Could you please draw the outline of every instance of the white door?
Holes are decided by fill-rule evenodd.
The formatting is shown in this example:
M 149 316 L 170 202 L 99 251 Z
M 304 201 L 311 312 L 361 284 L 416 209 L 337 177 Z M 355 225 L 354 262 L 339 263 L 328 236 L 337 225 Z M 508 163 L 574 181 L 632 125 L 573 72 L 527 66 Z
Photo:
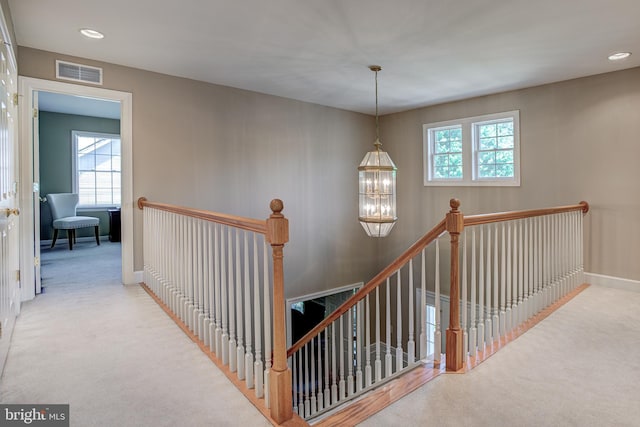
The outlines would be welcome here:
M 21 297 L 20 291 L 19 242 L 19 217 L 17 187 L 18 170 L 17 169 L 18 151 L 16 125 L 17 127 L 17 76 L 12 52 L 7 48 L 7 44 L 3 43 L 0 47 L 0 100 L 0 366 L 3 366 L 9 346 L 9 341 L 16 316 L 19 314 Z
M 33 100 L 32 131 L 33 139 L 31 142 L 33 149 L 33 213 L 34 219 L 33 223 L 34 229 L 34 267 L 35 289 L 36 295 L 41 293 L 40 241 L 40 203 L 39 180 L 39 172 L 40 168 L 39 163 L 39 115 L 38 92 L 33 90 Z

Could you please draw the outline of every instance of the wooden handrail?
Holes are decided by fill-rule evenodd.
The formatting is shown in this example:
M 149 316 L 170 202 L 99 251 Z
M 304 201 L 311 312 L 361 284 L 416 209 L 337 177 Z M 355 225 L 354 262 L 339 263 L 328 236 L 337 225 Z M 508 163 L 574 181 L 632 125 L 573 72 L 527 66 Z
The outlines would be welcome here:
M 549 208 L 516 211 L 497 213 L 487 214 L 469 215 L 464 217 L 464 227 L 499 222 L 534 217 L 581 210 L 585 215 L 589 210 L 589 204 L 585 201 L 581 201 L 579 204 Z
M 445 232 L 446 228 L 446 219 L 443 220 L 416 242 L 407 250 L 373 278 L 352 296 L 326 318 L 305 335 L 297 342 L 292 345 L 287 351 L 287 357 L 289 357 L 301 348 L 320 332 L 354 306 L 406 263 L 417 255 L 429 244 Z
M 262 234 L 266 234 L 267 229 L 265 220 L 260 220 L 244 217 L 225 214 L 203 210 L 190 208 L 162 203 L 148 201 L 145 197 L 140 197 L 137 201 L 138 208 L 142 210 L 145 206 L 177 214 L 205 220 Z

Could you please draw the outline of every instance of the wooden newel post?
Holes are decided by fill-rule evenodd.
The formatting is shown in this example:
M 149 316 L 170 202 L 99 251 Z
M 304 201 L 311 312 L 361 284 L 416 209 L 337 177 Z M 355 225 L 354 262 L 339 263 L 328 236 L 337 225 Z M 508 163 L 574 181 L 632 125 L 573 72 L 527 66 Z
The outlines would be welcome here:
M 459 264 L 459 237 L 464 227 L 464 218 L 462 213 L 458 209 L 460 205 L 460 201 L 456 199 L 450 199 L 450 205 L 451 209 L 446 218 L 446 227 L 451 239 L 451 249 L 450 254 L 451 258 L 450 281 L 450 315 L 449 326 L 446 332 L 446 371 L 457 371 L 463 369 L 463 340 L 464 334 L 460 327 L 460 295 Z
M 266 237 L 272 248 L 273 264 L 273 331 L 274 335 L 273 358 L 273 365 L 270 371 L 270 412 L 273 419 L 280 424 L 292 418 L 292 395 L 291 372 L 287 365 L 286 348 L 285 306 L 284 289 L 283 249 L 289 238 L 288 220 L 282 215 L 283 203 L 280 199 L 273 199 L 270 204 L 272 213 L 267 220 L 267 230 Z

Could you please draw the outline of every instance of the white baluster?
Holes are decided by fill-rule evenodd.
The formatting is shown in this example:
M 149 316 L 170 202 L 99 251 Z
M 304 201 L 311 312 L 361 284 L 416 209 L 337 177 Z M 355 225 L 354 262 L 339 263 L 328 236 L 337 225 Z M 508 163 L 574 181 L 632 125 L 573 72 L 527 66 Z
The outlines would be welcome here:
M 499 317 L 500 331 L 500 336 L 504 337 L 507 331 L 507 323 L 506 308 L 507 300 L 506 296 L 507 270 L 506 236 L 505 224 L 503 221 L 501 228 L 501 270 L 500 293 L 500 313 Z
M 485 282 L 486 290 L 485 298 L 486 302 L 486 308 L 483 310 L 486 315 L 485 324 L 485 344 L 491 345 L 492 341 L 492 322 L 491 318 L 492 310 L 491 302 L 492 280 L 491 262 L 492 248 L 492 240 L 491 225 L 487 225 L 487 237 L 486 260 L 486 278 Z
M 309 372 L 310 374 L 309 361 L 309 355 L 310 351 L 309 346 L 309 342 L 307 342 L 304 347 L 304 364 L 303 368 L 304 376 L 304 381 L 302 385 L 303 395 L 304 393 L 304 418 L 308 418 L 311 414 L 310 395 L 309 389 L 313 389 L 312 384 L 310 381 Z
M 325 377 L 324 386 L 325 386 L 324 393 L 324 407 L 327 408 L 331 405 L 331 393 L 330 389 L 331 385 L 330 382 L 329 359 L 329 349 L 330 345 L 329 334 L 329 328 L 327 327 L 324 332 L 325 336 L 324 344 L 324 373 Z M 335 365 L 334 369 L 331 373 L 332 376 L 335 377 Z M 332 351 L 333 353 L 333 346 Z
M 365 367 L 365 387 L 369 388 L 372 384 L 372 378 L 371 355 L 371 344 L 370 339 L 371 335 L 370 324 L 370 303 L 369 294 L 367 294 L 365 298 L 365 305 L 366 309 L 365 316 L 365 358 L 366 362 Z
M 356 348 L 356 364 L 355 387 L 355 391 L 358 392 L 362 390 L 363 379 L 362 364 L 362 356 L 363 342 L 362 338 L 363 332 L 363 327 L 362 323 L 363 319 L 362 308 L 363 301 L 361 299 L 356 306 Z
M 311 359 L 310 364 L 311 374 L 310 376 L 311 382 L 307 384 L 307 388 L 310 389 L 310 415 L 314 415 L 317 411 L 317 407 L 316 394 L 315 392 L 317 384 L 316 380 L 315 351 L 315 339 L 312 338 L 310 342 L 308 343 L 309 347 L 310 359 Z
M 403 367 L 403 357 L 402 334 L 402 305 L 401 282 L 401 271 L 399 270 L 397 271 L 396 314 L 397 314 L 396 319 L 397 324 L 396 329 L 396 338 L 397 343 L 396 350 L 396 372 L 402 371 Z
M 390 287 L 390 281 L 387 277 L 386 284 L 386 329 L 385 327 L 386 335 L 386 342 L 385 365 L 385 377 L 389 377 L 393 372 L 392 367 L 391 344 L 391 313 L 390 306 L 391 302 Z
M 260 276 L 258 242 L 258 237 L 256 233 L 253 233 L 253 276 L 253 287 L 254 293 L 253 306 L 254 332 L 255 330 L 254 338 L 255 358 L 253 375 L 254 379 L 255 393 L 257 398 L 263 397 L 263 373 L 262 350 L 261 318 L 260 303 L 261 298 L 260 293 Z
M 466 362 L 469 350 L 468 347 L 467 313 L 467 246 L 466 242 L 467 230 L 463 229 L 462 250 L 462 280 L 461 305 L 461 326 L 463 333 L 463 353 L 462 357 L 464 362 Z
M 476 228 L 472 226 L 471 231 L 472 240 L 471 247 L 471 268 L 470 311 L 470 321 L 469 344 L 469 356 L 475 357 L 477 353 L 477 339 L 478 333 L 476 325 L 476 309 L 477 305 L 476 294 L 477 285 L 476 264 Z
M 309 372 L 303 368 L 303 353 L 306 347 L 303 347 L 297 352 L 298 356 L 298 413 L 301 417 L 305 418 L 305 408 L 308 408 L 308 402 L 305 402 L 305 389 L 307 383 L 308 385 L 308 378 L 305 383 L 304 376 L 304 372 Z
M 354 393 L 354 378 L 353 374 L 354 358 L 354 328 L 353 321 L 354 313 L 353 308 L 346 312 L 347 318 L 347 324 L 348 330 L 346 335 L 348 340 L 347 345 L 347 360 L 348 364 L 347 387 L 347 395 L 350 396 Z
M 249 242 L 248 231 L 244 231 L 244 307 L 245 323 L 244 327 L 245 333 L 245 343 L 246 347 L 244 356 L 245 374 L 247 388 L 251 389 L 255 386 L 253 382 L 254 376 L 253 372 L 254 364 L 252 346 L 252 340 L 251 295 L 251 291 L 249 247 Z M 254 282 L 254 288 L 257 286 Z
M 317 344 L 316 346 L 317 350 L 317 359 L 318 373 L 317 378 L 318 382 L 317 387 L 317 396 L 316 400 L 317 402 L 317 406 L 316 410 L 319 411 L 323 410 L 324 406 L 323 381 L 323 369 L 322 346 L 321 335 L 322 337 L 322 331 L 318 333 L 317 338 Z M 325 343 L 325 349 L 327 346 Z
M 269 260 L 268 244 L 264 236 L 263 243 L 263 293 L 264 303 L 263 301 L 264 314 L 263 325 L 265 350 L 264 353 L 265 362 L 264 383 L 265 406 L 270 409 L 270 383 L 269 378 L 272 359 L 271 358 L 272 345 L 271 330 L 271 322 L 272 308 L 270 302 Z
M 478 267 L 479 271 L 478 276 L 478 322 L 477 327 L 478 331 L 477 335 L 478 339 L 478 351 L 484 351 L 485 345 L 485 327 L 484 314 L 485 310 L 484 305 L 484 279 L 485 281 L 484 272 L 484 230 L 482 226 L 480 226 L 479 249 L 479 254 Z
M 336 335 L 336 325 L 337 321 L 333 321 L 331 325 L 332 330 L 331 333 L 331 353 L 332 371 L 331 371 L 333 379 L 331 387 L 331 403 L 335 405 L 338 401 L 338 387 L 337 383 L 338 379 L 338 373 L 336 359 L 336 341 L 335 343 Z
M 291 366 L 292 370 L 292 399 L 293 409 L 294 413 L 300 414 L 300 406 L 298 400 L 298 389 L 299 391 L 298 375 L 297 364 L 298 366 L 297 356 L 300 351 L 299 349 L 298 352 L 294 353 L 292 356 Z
M 214 285 L 215 289 L 214 293 L 215 303 L 215 318 L 214 341 L 214 350 L 217 357 L 221 359 L 223 351 L 222 348 L 222 295 L 221 265 L 220 260 L 221 255 L 220 244 L 220 227 L 218 224 L 214 224 Z
M 237 345 L 236 338 L 236 299 L 235 297 L 237 284 L 234 272 L 234 257 L 232 228 L 228 227 L 227 244 L 227 258 L 228 264 L 227 269 L 228 279 L 229 319 L 228 317 L 229 327 L 229 370 L 232 372 L 236 372 L 237 368 L 237 353 L 236 349 Z
M 237 343 L 236 352 L 237 374 L 239 380 L 244 380 L 245 376 L 244 353 L 244 342 L 243 338 L 244 332 L 243 317 L 243 290 L 242 265 L 243 261 L 241 257 L 240 229 L 235 229 L 235 282 L 236 306 L 235 310 L 236 316 L 236 329 Z
M 441 320 L 440 315 L 441 311 L 440 290 L 440 271 L 439 260 L 440 256 L 439 243 L 438 237 L 435 241 L 435 279 L 434 290 L 435 320 L 434 343 L 434 363 L 440 363 L 441 359 L 442 349 L 441 326 Z
M 512 308 L 511 315 L 511 325 L 510 329 L 515 329 L 518 324 L 518 246 L 517 242 L 518 238 L 518 221 L 513 222 L 513 235 L 512 260 L 513 264 L 512 275 L 512 295 L 511 304 Z
M 523 239 L 523 277 L 522 287 L 523 303 L 521 311 L 522 315 L 521 322 L 525 322 L 528 318 L 529 308 L 528 294 L 529 282 L 529 264 L 528 260 L 529 252 L 529 242 L 528 219 L 524 218 L 522 221 L 524 230 Z
M 381 381 L 382 377 L 382 369 L 380 345 L 381 340 L 380 331 L 381 322 L 380 311 L 380 306 L 379 285 L 376 289 L 376 304 L 375 306 L 376 310 L 375 333 L 375 357 L 374 366 L 375 382 Z
M 498 340 L 500 335 L 499 320 L 499 254 L 498 227 L 497 223 L 493 225 L 494 231 L 494 241 L 493 245 L 494 251 L 493 261 L 494 265 L 493 270 L 493 298 L 492 311 L 493 315 L 492 320 L 492 336 L 493 340 Z
M 345 400 L 346 396 L 345 367 L 344 366 L 345 359 L 344 342 L 344 327 L 343 322 L 344 314 L 339 319 L 339 355 L 340 359 L 339 382 L 339 396 L 340 400 Z
M 408 362 L 408 366 L 414 365 L 415 361 L 415 352 L 414 329 L 414 299 L 413 295 L 414 291 L 413 276 L 413 262 L 412 258 L 409 262 L 409 273 L 408 296 L 408 303 L 409 307 L 408 314 L 408 341 L 407 346 Z
M 224 365 L 229 365 L 229 337 L 227 329 L 228 312 L 229 304 L 229 299 L 227 296 L 228 282 L 229 282 L 226 271 L 226 260 L 227 250 L 225 236 L 225 228 L 221 228 L 220 233 L 220 237 L 221 243 L 220 249 L 221 289 L 222 324 L 221 347 L 222 361 Z
M 427 318 L 427 312 L 426 304 L 427 306 L 426 281 L 426 255 L 425 257 L 426 247 L 421 252 L 421 291 L 420 330 L 420 359 L 422 360 L 426 359 L 427 355 L 427 333 L 426 328 Z

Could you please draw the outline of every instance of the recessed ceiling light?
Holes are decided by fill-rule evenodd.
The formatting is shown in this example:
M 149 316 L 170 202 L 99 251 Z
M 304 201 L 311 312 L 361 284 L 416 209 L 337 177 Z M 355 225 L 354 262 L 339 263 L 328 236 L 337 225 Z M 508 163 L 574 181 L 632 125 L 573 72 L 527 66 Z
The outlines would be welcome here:
M 609 56 L 608 57 L 609 60 L 614 61 L 620 60 L 628 58 L 631 54 L 630 52 L 619 52 L 612 54 Z
M 85 28 L 81 29 L 80 28 L 80 33 L 86 37 L 94 39 L 100 39 L 104 38 L 104 34 L 96 30 Z

